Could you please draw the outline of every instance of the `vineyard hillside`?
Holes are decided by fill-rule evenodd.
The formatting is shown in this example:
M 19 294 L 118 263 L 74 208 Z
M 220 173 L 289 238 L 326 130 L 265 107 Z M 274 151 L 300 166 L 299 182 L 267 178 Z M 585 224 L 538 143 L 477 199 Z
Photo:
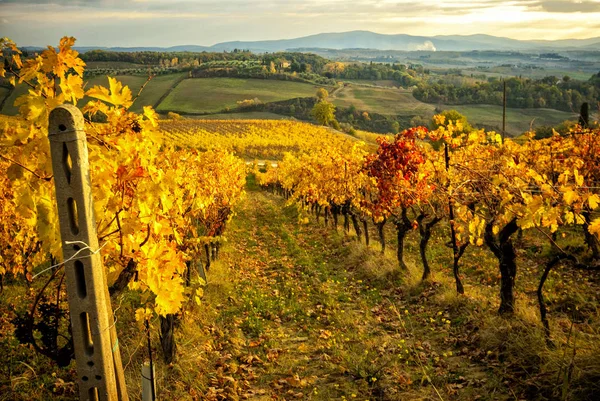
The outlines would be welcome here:
M 324 125 L 292 120 L 258 119 L 188 119 L 172 112 L 162 119 L 153 106 L 136 103 L 171 97 L 187 78 L 182 74 L 155 81 L 127 78 L 131 87 L 112 77 L 84 81 L 85 64 L 74 47 L 76 38 L 63 37 L 58 45 L 29 56 L 8 39 L 0 39 L 0 76 L 24 94 L 17 99 L 18 116 L 0 116 L 0 400 L 204 400 L 208 401 L 273 400 L 349 401 L 470 400 L 597 401 L 600 395 L 600 127 L 584 105 L 577 122 L 542 136 L 530 131 L 515 139 L 504 133 L 475 127 L 458 111 L 444 111 L 400 129 L 397 122 L 349 108 L 340 113 L 349 120 L 337 122 L 333 103 L 338 93 L 352 95 L 352 86 L 339 86 L 331 93 L 314 85 L 290 80 L 288 89 L 314 94 L 308 99 L 293 102 Z M 377 97 L 380 90 L 395 90 L 408 100 L 408 94 L 397 89 L 361 86 L 355 95 L 386 110 L 395 100 Z M 366 126 L 376 120 L 398 133 L 385 134 L 356 129 L 346 121 L 360 119 Z M 270 81 L 199 78 L 232 85 L 257 85 L 276 93 Z M 397 78 L 407 80 L 420 72 L 396 65 Z M 327 74 L 344 74 L 344 64 L 329 64 Z M 160 61 L 159 72 L 179 63 L 175 58 Z M 221 57 L 246 57 L 246 52 L 237 50 Z M 225 86 L 220 101 L 234 101 Z M 354 76 L 373 69 L 354 65 Z

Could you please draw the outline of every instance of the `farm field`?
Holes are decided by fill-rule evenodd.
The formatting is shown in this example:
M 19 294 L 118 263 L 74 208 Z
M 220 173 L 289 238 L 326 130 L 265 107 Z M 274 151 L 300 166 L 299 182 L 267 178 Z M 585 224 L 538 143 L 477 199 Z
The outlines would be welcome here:
M 370 88 L 350 85 L 335 92 L 333 103 L 338 106 L 347 107 L 354 105 L 357 109 L 388 115 L 416 115 L 429 118 L 434 114 L 435 106 L 421 102 L 414 98 L 410 91 L 400 89 Z M 508 134 L 515 136 L 529 130 L 531 125 L 534 128 L 544 125 L 556 125 L 566 120 L 578 119 L 576 114 L 550 109 L 516 109 L 508 108 L 507 113 L 506 125 Z M 500 131 L 502 124 L 502 107 L 494 105 L 440 105 L 439 107 L 445 110 L 454 109 L 465 115 L 472 124 L 488 127 L 495 127 Z
M 146 86 L 139 97 L 132 106 L 132 111 L 140 112 L 143 105 L 158 105 L 157 111 L 162 112 L 170 111 L 193 114 L 214 113 L 227 108 L 235 108 L 239 100 L 258 98 L 264 102 L 276 101 L 299 97 L 312 97 L 319 86 L 297 82 L 251 79 L 223 78 L 185 79 L 172 89 L 175 84 L 184 77 L 185 73 L 155 76 Z M 416 100 L 409 90 L 379 87 L 369 87 L 351 84 L 333 92 L 330 100 L 337 106 L 346 107 L 353 105 L 359 110 L 387 115 L 413 116 L 415 115 L 430 118 L 434 113 L 435 106 Z M 533 127 L 557 125 L 565 120 L 578 118 L 575 114 L 549 109 L 509 109 L 507 111 L 507 134 L 517 136 Z M 500 130 L 502 122 L 502 107 L 494 105 L 440 105 L 441 109 L 454 109 L 465 115 L 472 124 Z M 287 119 L 287 116 L 264 112 L 250 112 L 248 113 L 219 113 L 202 116 L 209 119 Z M 25 93 L 28 88 L 24 85 L 18 85 L 14 92 L 7 99 L 1 112 L 7 115 L 16 115 L 19 109 L 13 105 L 17 97 Z M 148 78 L 141 76 L 124 75 L 115 77 L 131 88 L 134 97 Z M 96 85 L 107 85 L 107 77 L 97 76 L 87 80 L 86 88 Z M 8 89 L 1 89 L 0 96 L 4 97 L 8 93 Z M 82 106 L 90 99 L 83 99 L 78 105 Z
M 506 129 L 508 134 L 512 136 L 517 136 L 522 133 L 528 131 L 530 127 L 551 126 L 556 125 L 566 120 L 577 120 L 577 114 L 574 114 L 551 109 L 521 109 L 507 108 L 506 119 Z M 484 125 L 487 127 L 494 127 L 499 132 L 502 126 L 502 107 L 494 105 L 453 105 L 444 107 L 447 109 L 452 109 L 456 110 L 467 117 L 468 121 L 476 125 Z
M 504 77 L 510 77 L 519 76 L 528 77 L 534 79 L 540 79 L 551 75 L 558 77 L 568 76 L 574 79 L 583 80 L 588 80 L 592 74 L 590 71 L 567 69 L 562 70 L 558 69 L 537 68 L 535 69 L 517 68 L 498 66 L 488 69 L 466 69 L 462 72 L 466 74 L 479 74 L 483 73 L 489 76 Z
M 86 64 L 86 70 L 103 69 L 132 69 L 130 68 L 141 69 L 148 68 L 148 65 L 132 63 L 131 62 L 115 61 L 88 61 Z
M 425 117 L 431 117 L 434 112 L 434 106 L 419 101 L 415 99 L 410 91 L 398 89 L 378 88 L 369 88 L 350 85 L 335 92 L 335 96 L 332 100 L 335 105 L 346 107 L 353 105 L 359 110 L 378 113 L 385 115 L 421 115 Z
M 355 79 L 344 79 L 343 82 L 347 82 L 356 84 L 360 85 L 371 86 L 377 86 L 391 88 L 398 88 L 398 84 L 395 81 L 391 80 L 377 80 Z
M 219 112 L 226 108 L 236 108 L 238 101 L 257 98 L 263 102 L 270 102 L 302 97 L 314 96 L 320 86 L 298 82 L 252 79 L 222 78 L 203 78 L 199 79 L 187 79 L 181 82 L 165 99 L 158 107 L 159 112 L 170 111 L 188 113 L 204 113 Z

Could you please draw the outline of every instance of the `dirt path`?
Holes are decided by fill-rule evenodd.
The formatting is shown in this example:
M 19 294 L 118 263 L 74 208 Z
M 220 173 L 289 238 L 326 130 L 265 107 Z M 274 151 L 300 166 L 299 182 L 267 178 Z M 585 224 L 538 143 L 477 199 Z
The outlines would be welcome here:
M 479 394 L 494 390 L 494 399 L 504 399 L 503 386 L 470 360 L 468 353 L 463 356 L 453 340 L 452 315 L 427 303 L 428 297 L 438 289 L 435 284 L 419 289 L 419 295 L 412 296 L 403 292 L 401 278 L 394 263 L 379 256 L 377 250 L 368 250 L 343 234 L 341 226 L 338 234 L 315 223 L 299 224 L 296 210 L 286 206 L 281 198 L 259 190 L 250 184 L 247 197 L 229 228 L 228 245 L 221 260 L 233 273 L 227 304 L 220 309 L 215 329 L 231 340 L 217 354 L 229 356 L 226 361 L 219 360 L 211 394 L 218 400 L 219 391 L 235 391 L 243 398 L 257 399 L 372 400 L 421 400 L 477 399 Z

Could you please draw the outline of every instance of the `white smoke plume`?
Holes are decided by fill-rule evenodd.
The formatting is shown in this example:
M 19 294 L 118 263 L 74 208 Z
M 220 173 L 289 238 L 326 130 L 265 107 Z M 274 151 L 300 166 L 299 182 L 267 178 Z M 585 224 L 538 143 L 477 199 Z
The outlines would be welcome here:
M 416 50 L 423 51 L 433 51 L 435 52 L 437 50 L 434 44 L 430 41 L 425 41 L 422 45 L 418 45 L 416 46 Z

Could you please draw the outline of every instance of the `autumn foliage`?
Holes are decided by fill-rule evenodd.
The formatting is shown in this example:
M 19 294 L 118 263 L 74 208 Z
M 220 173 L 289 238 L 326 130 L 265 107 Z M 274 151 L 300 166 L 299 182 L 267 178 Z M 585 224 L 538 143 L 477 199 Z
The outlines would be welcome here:
M 56 262 L 62 259 L 51 167 L 47 128 L 49 111 L 63 103 L 79 104 L 85 96 L 90 99 L 82 110 L 87 118 L 86 132 L 88 137 L 89 157 L 98 235 L 102 246 L 102 254 L 110 282 L 118 281 L 124 271 L 133 269 L 125 284 L 146 294 L 142 309 L 164 315 L 178 312 L 187 298 L 184 276 L 189 266 L 186 261 L 202 259 L 207 244 L 212 244 L 223 235 L 226 224 L 233 214 L 235 205 L 244 194 L 245 163 L 227 151 L 214 149 L 204 152 L 177 147 L 170 141 L 166 141 L 158 127 L 157 115 L 151 107 L 145 106 L 142 114 L 131 113 L 129 108 L 135 100 L 129 88 L 113 78 L 108 77 L 108 87 L 97 86 L 84 90 L 83 75 L 85 64 L 73 48 L 74 38 L 63 38 L 58 48 L 49 47 L 38 55 L 22 62 L 19 49 L 7 39 L 2 39 L 1 46 L 9 56 L 0 71 L 0 76 L 9 76 L 12 82 L 30 86 L 29 92 L 18 99 L 21 119 L 4 122 L 1 139 L 0 160 L 4 174 L 0 175 L 3 197 L 0 212 L 2 243 L 10 245 L 2 248 L 1 273 L 26 274 L 29 279 L 39 272 L 39 265 L 47 261 L 49 256 Z M 100 119 L 104 123 L 91 123 Z

